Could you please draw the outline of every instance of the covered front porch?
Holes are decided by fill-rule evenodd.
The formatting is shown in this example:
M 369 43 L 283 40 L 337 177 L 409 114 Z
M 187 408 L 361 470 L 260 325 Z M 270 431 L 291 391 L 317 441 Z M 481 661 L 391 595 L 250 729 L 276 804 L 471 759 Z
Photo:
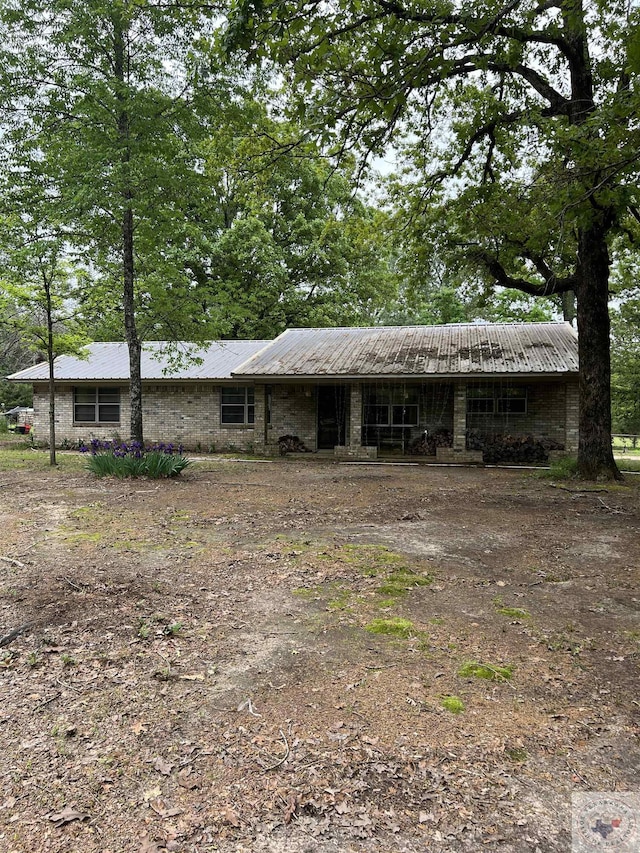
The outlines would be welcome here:
M 256 451 L 270 453 L 278 452 L 278 442 L 284 436 L 297 436 L 303 449 L 343 458 L 372 459 L 383 457 L 419 457 L 446 462 L 475 463 L 494 460 L 503 451 L 509 461 L 543 461 L 547 453 L 576 451 L 577 443 L 577 383 L 557 380 L 521 379 L 487 381 L 470 380 L 396 381 L 285 383 L 256 387 L 255 427 Z

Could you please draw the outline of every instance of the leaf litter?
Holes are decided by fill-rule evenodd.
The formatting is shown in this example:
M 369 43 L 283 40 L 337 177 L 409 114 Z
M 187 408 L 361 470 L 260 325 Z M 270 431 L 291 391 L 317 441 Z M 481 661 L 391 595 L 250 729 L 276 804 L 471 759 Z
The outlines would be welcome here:
M 629 789 L 638 761 L 634 671 L 639 656 L 637 614 L 632 602 L 638 582 L 638 492 L 630 489 L 618 498 L 626 513 L 607 517 L 591 496 L 579 504 L 518 472 L 423 469 L 401 471 L 285 463 L 250 475 L 267 483 L 277 470 L 278 491 L 233 487 L 231 500 L 223 487 L 231 472 L 215 465 L 148 494 L 83 475 L 34 483 L 27 472 L 9 473 L 18 501 L 2 532 L 1 635 L 25 626 L 1 652 L 2 720 L 7 745 L 0 792 L 0 815 L 16 850 L 146 851 L 384 851 L 522 849 L 565 852 L 569 843 L 571 790 Z M 387 600 L 378 591 L 394 570 L 437 579 Z M 463 666 L 470 659 L 513 668 L 510 680 L 465 677 Z M 526 624 L 508 624 L 494 611 L 496 591 L 533 614 Z M 365 627 L 375 620 L 405 620 L 415 628 L 395 636 L 372 636 Z M 458 696 L 465 709 L 455 716 L 442 708 L 442 696 Z M 586 563 L 582 544 L 587 536 L 603 548 L 592 548 Z M 75 512 L 94 503 L 100 492 L 100 512 Z M 231 476 L 236 484 L 244 469 L 238 463 Z M 469 490 L 479 498 L 470 511 Z

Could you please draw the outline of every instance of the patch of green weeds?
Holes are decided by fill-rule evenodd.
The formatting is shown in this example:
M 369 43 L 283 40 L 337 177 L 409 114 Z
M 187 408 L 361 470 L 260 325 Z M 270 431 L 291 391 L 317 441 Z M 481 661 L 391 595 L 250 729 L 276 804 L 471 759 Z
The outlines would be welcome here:
M 314 587 L 310 588 L 306 587 L 300 587 L 292 590 L 292 594 L 297 597 L 309 601 L 318 599 L 322 590 L 321 587 Z
M 334 598 L 328 601 L 327 606 L 330 610 L 340 610 L 345 611 L 352 609 L 348 606 L 351 596 L 351 592 L 348 588 L 342 587 L 338 587 Z
M 577 458 L 568 456 L 552 461 L 548 470 L 544 470 L 539 472 L 538 476 L 548 479 L 568 480 L 576 478 L 578 473 L 578 467 Z
M 183 625 L 181 622 L 177 622 L 173 623 L 166 624 L 163 630 L 163 635 L 168 636 L 175 637 L 182 631 Z
M 99 542 L 102 538 L 102 532 L 85 532 L 69 531 L 68 529 L 62 528 L 58 534 L 67 542 L 73 544 L 78 544 L 86 542 L 89 543 L 94 543 Z
M 405 639 L 416 634 L 413 623 L 409 620 L 399 617 L 393 617 L 389 618 L 380 618 L 374 619 L 364 627 L 368 632 L 374 634 L 388 635 Z
M 465 709 L 464 703 L 458 697 L 450 695 L 446 695 L 441 698 L 441 706 L 446 710 L 454 714 L 458 714 L 464 711 Z
M 526 609 L 514 607 L 505 606 L 501 596 L 496 596 L 493 600 L 494 605 L 498 614 L 506 616 L 513 619 L 530 619 L 530 614 Z
M 434 579 L 430 576 L 419 574 L 407 568 L 404 568 L 390 573 L 382 585 L 378 587 L 376 591 L 382 595 L 392 596 L 396 597 L 405 596 L 409 589 L 430 585 Z
M 518 747 L 512 748 L 506 748 L 504 752 L 506 757 L 511 761 L 518 763 L 523 762 L 528 758 L 528 754 L 525 748 Z
M 397 602 L 395 598 L 389 598 L 387 599 L 383 599 L 377 602 L 377 607 L 382 609 L 389 608 L 395 606 Z
M 77 662 L 72 656 L 67 653 L 61 653 L 60 659 L 65 667 L 75 666 Z
M 508 681 L 512 676 L 514 669 L 513 665 L 509 665 L 503 666 L 472 661 L 468 661 L 458 670 L 458 676 L 467 678 L 470 677 L 481 678 L 492 681 Z

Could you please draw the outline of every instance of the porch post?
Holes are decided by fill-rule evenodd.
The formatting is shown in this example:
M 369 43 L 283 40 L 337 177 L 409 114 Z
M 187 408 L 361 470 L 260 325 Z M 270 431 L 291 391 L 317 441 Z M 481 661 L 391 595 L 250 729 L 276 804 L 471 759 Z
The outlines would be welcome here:
M 572 382 L 566 384 L 565 399 L 565 452 L 576 453 L 578 448 L 579 432 L 579 386 L 577 382 Z
M 466 452 L 466 383 L 457 381 L 454 385 L 453 428 L 453 450 L 456 452 Z
M 264 452 L 266 445 L 266 386 L 257 384 L 254 388 L 254 437 L 253 444 L 256 452 Z
M 362 443 L 362 387 L 360 383 L 353 383 L 350 387 L 350 404 L 349 415 L 348 444 L 353 447 L 360 447 Z

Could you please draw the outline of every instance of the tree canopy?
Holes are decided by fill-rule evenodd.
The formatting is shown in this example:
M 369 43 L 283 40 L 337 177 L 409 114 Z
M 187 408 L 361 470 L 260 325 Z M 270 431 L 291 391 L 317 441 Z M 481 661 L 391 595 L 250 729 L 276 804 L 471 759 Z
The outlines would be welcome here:
M 431 0 L 338 0 L 330 4 L 305 3 L 300 0 L 238 0 L 229 34 L 230 44 L 286 65 L 292 84 L 292 104 L 333 151 L 358 150 L 365 158 L 392 145 L 407 164 L 408 210 L 442 232 L 442 242 L 461 269 L 472 270 L 490 282 L 539 296 L 576 292 L 581 371 L 579 468 L 584 476 L 617 476 L 610 439 L 609 279 L 612 241 L 629 217 L 637 217 L 639 128 L 637 123 L 639 58 L 638 11 L 621 2 L 569 0 L 515 0 L 511 3 Z

